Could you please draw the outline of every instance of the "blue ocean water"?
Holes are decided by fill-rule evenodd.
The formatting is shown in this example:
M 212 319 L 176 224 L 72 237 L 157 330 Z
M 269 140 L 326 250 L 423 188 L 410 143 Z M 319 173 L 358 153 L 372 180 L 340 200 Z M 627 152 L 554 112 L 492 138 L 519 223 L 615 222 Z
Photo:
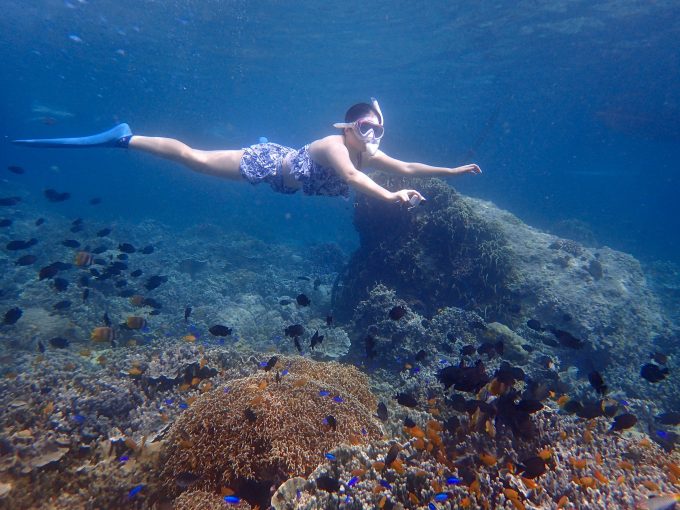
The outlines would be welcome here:
M 674 1 L 442 2 L 345 2 L 341 3 L 216 1 L 154 2 L 67 0 L 40 0 L 30 3 L 6 0 L 0 21 L 2 166 L 19 165 L 30 170 L 30 179 L 4 174 L 3 189 L 28 186 L 36 194 L 47 187 L 70 191 L 75 199 L 53 207 L 67 216 L 81 215 L 85 198 L 102 196 L 102 207 L 86 211 L 102 220 L 150 218 L 181 228 L 210 218 L 265 239 L 297 243 L 335 240 L 351 249 L 357 242 L 352 225 L 352 203 L 337 199 L 277 195 L 268 190 L 192 174 L 172 163 L 122 151 L 33 151 L 11 146 L 9 140 L 19 137 L 50 137 L 96 132 L 126 120 L 137 134 L 173 136 L 202 149 L 236 148 L 255 143 L 260 135 L 295 148 L 332 132 L 331 123 L 341 119 L 347 106 L 374 96 L 380 99 L 388 130 L 381 148 L 397 158 L 451 166 L 473 161 L 481 165 L 484 175 L 451 181 L 462 192 L 494 201 L 534 226 L 557 232 L 575 219 L 594 241 L 644 258 L 679 260 L 680 218 L 677 202 L 680 125 L 680 65 L 677 51 L 679 6 Z

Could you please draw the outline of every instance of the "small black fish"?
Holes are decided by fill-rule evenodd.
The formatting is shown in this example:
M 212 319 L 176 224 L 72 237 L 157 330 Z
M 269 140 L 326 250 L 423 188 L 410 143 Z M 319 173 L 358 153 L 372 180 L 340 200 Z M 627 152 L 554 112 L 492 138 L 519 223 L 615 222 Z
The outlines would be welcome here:
M 666 412 L 659 415 L 655 416 L 655 420 L 662 424 L 667 425 L 671 425 L 675 426 L 680 424 L 680 412 Z
M 384 460 L 385 467 L 390 467 L 393 462 L 397 459 L 398 455 L 401 450 L 401 446 L 397 443 L 391 444 L 391 446 Z
M 407 311 L 403 306 L 397 305 L 399 306 L 394 306 L 389 312 L 389 318 L 394 321 L 396 321 L 400 319 L 406 315 Z
M 127 254 L 135 253 L 136 249 L 132 244 L 128 243 L 120 243 L 118 247 L 118 250 L 124 253 L 129 253 Z
M 377 355 L 375 338 L 369 334 L 364 339 L 365 344 L 365 348 L 366 354 L 369 359 L 373 359 Z
M 665 354 L 657 351 L 651 354 L 651 359 L 657 363 L 660 364 L 666 365 L 668 361 L 668 355 Z
M 416 398 L 412 395 L 407 393 L 400 393 L 395 396 L 395 398 L 399 404 L 410 408 L 414 408 L 418 406 L 418 402 Z
M 570 414 L 581 414 L 583 410 L 583 405 L 577 400 L 571 399 L 566 402 L 562 408 L 564 411 Z
M 147 245 L 140 250 L 141 253 L 146 255 L 151 254 L 153 253 L 155 248 L 151 245 Z
M 265 371 L 269 371 L 270 370 L 275 366 L 278 361 L 279 358 L 276 356 L 272 356 L 267 362 L 265 366 L 263 367 Z
M 218 325 L 214 325 L 209 328 L 209 332 L 214 336 L 224 337 L 228 336 L 232 334 L 232 328 L 230 328 L 226 326 L 217 324 Z
M 533 479 L 539 477 L 547 471 L 546 463 L 541 457 L 537 456 L 533 456 L 526 459 L 520 463 L 517 463 L 518 471 L 522 473 L 524 478 Z
M 0 219 L 0 228 L 3 228 L 11 226 L 14 220 L 2 218 L 4 219 Z
M 14 165 L 10 165 L 6 168 L 12 173 L 20 175 L 25 173 L 25 171 L 22 167 Z
M 255 422 L 257 420 L 257 416 L 255 412 L 250 408 L 246 408 L 244 412 L 244 415 L 247 420 L 251 422 Z
M 12 240 L 6 244 L 6 249 L 10 251 L 15 251 L 29 248 L 37 244 L 38 240 L 34 238 L 27 241 L 21 240 Z
M 69 343 L 70 342 L 66 339 L 61 337 L 54 337 L 49 340 L 49 342 L 53 347 L 58 348 L 64 348 L 68 347 Z
M 279 301 L 279 304 L 282 306 L 286 306 L 291 304 L 292 302 L 291 300 L 287 299 L 283 299 Z
M 299 353 L 302 354 L 303 352 L 302 347 L 300 343 L 298 335 L 293 338 L 294 340 L 294 344 Z
M 15 196 L 11 196 L 13 197 L 8 197 L 0 198 L 0 206 L 13 206 L 21 202 L 21 197 Z
M 420 363 L 424 362 L 427 358 L 428 354 L 426 350 L 422 349 L 421 350 L 417 352 L 415 356 L 415 360 Z
M 669 373 L 669 369 L 666 367 L 662 369 L 661 367 L 655 364 L 651 363 L 647 363 L 641 367 L 640 376 L 652 383 L 656 383 L 664 380 Z
M 468 356 L 473 356 L 476 352 L 474 345 L 467 345 L 463 347 L 462 347 L 460 351 L 461 355 Z
M 38 341 L 38 351 L 41 353 L 45 353 L 46 349 L 46 348 L 43 342 L 42 341 Z
M 45 223 L 45 219 L 41 217 L 42 218 L 38 218 L 35 222 L 35 226 L 40 226 Z
M 136 278 L 142 275 L 143 273 L 144 272 L 140 269 L 136 269 L 130 273 L 130 277 L 131 276 L 135 278 Z
M 69 283 L 66 279 L 60 278 L 54 278 L 53 280 L 53 284 L 56 291 L 59 292 L 65 291 L 68 287 Z
M 101 245 L 102 246 L 95 247 L 91 252 L 96 255 L 98 255 L 103 253 L 109 249 L 105 246 Z
M 62 241 L 62 245 L 63 245 L 70 248 L 76 248 L 80 246 L 81 244 L 79 241 L 71 239 L 67 239 L 67 240 Z
M 67 192 L 58 192 L 53 189 L 48 189 L 44 191 L 44 195 L 49 201 L 54 202 L 61 202 L 69 199 L 71 195 Z
M 159 275 L 154 275 L 147 279 L 144 285 L 146 289 L 150 291 L 158 287 L 164 283 L 168 281 L 168 277 Z
M 37 256 L 28 254 L 30 255 L 25 255 L 21 257 L 15 261 L 15 265 L 21 266 L 25 266 L 30 265 L 36 262 L 37 260 Z
M 298 305 L 303 306 L 308 306 L 311 304 L 311 300 L 304 294 L 300 294 L 296 297 L 296 301 Z
M 68 230 L 72 233 L 76 233 L 80 232 L 85 228 L 81 225 L 77 225 L 73 226 Z
M 631 428 L 637 423 L 637 419 L 632 413 L 626 413 L 615 417 L 610 429 L 610 431 L 619 431 Z
M 504 351 L 504 346 L 503 342 L 499 340 L 495 343 L 487 342 L 482 343 L 477 349 L 477 351 L 480 355 L 485 354 L 489 356 L 489 358 L 493 358 L 497 354 L 502 355 Z
M 416 426 L 416 422 L 408 416 L 407 415 L 404 419 L 403 424 L 404 422 L 404 427 L 408 428 L 412 428 Z
M 332 325 L 333 321 L 333 316 L 331 315 L 327 315 L 326 318 L 326 324 L 329 328 Z
M 89 288 L 85 288 L 83 291 L 82 296 L 82 300 L 85 301 L 86 301 L 89 296 Z
M 541 410 L 545 407 L 539 400 L 524 399 L 519 401 L 515 407 L 518 410 L 525 413 L 532 414 Z
M 388 420 L 389 416 L 388 410 L 386 404 L 380 401 L 377 407 L 377 416 L 381 421 L 385 422 Z
M 183 490 L 186 489 L 201 479 L 202 478 L 198 475 L 188 471 L 186 471 L 181 473 L 175 477 L 175 482 L 178 487 Z
M 12 325 L 16 323 L 22 315 L 23 313 L 22 309 L 18 308 L 19 307 L 14 307 L 6 312 L 4 317 L 3 324 L 8 325 Z
M 335 431 L 337 427 L 337 422 L 334 416 L 332 415 L 327 415 L 325 419 L 326 424 L 331 427 L 333 431 Z
M 105 237 L 109 235 L 112 231 L 112 229 L 110 228 L 105 228 L 100 230 L 95 234 L 99 237 Z
M 606 395 L 608 388 L 603 379 L 601 375 L 598 371 L 593 371 L 589 373 L 588 378 L 591 385 L 597 392 L 602 395 Z
M 67 309 L 72 305 L 71 301 L 67 300 L 63 300 L 58 302 L 52 307 L 56 310 L 62 310 Z
M 300 280 L 306 281 L 310 281 L 310 278 L 306 276 L 298 276 L 297 279 Z
M 99 197 L 94 197 L 89 200 L 89 204 L 92 205 L 97 205 L 102 203 L 102 199 Z
M 318 290 L 322 282 L 320 278 L 316 278 L 313 283 L 313 286 L 314 290 Z
M 311 339 L 310 348 L 313 350 L 316 346 L 317 345 L 321 344 L 324 338 L 324 336 L 318 334 L 318 330 L 317 329 Z
M 127 281 L 123 279 L 116 281 L 114 285 L 117 288 L 121 288 L 127 286 Z
M 129 259 L 127 258 L 129 258 L 127 253 L 120 253 L 115 257 L 119 260 L 124 261 Z
M 157 300 L 152 298 L 144 298 L 143 303 L 142 301 L 143 306 L 148 306 L 156 309 L 160 309 L 162 308 L 162 304 Z
M 298 324 L 294 324 L 287 327 L 286 327 L 284 331 L 286 336 L 293 337 L 298 337 L 304 334 L 304 328 L 302 325 Z
M 186 306 L 184 312 L 184 317 L 185 323 L 189 321 L 188 320 L 192 312 L 192 308 L 190 306 Z
M 560 343 L 564 346 L 573 349 L 579 349 L 585 346 L 585 342 L 575 337 L 569 333 L 565 331 L 552 328 L 551 331 L 555 336 Z
M 338 492 L 341 486 L 340 482 L 337 478 L 333 478 L 324 474 L 316 479 L 316 484 L 318 489 L 328 492 Z
M 106 326 L 110 327 L 112 324 L 107 312 L 105 312 L 103 316 L 103 321 Z
M 527 321 L 527 325 L 529 328 L 538 332 L 543 332 L 544 330 L 539 321 L 535 319 L 530 319 Z

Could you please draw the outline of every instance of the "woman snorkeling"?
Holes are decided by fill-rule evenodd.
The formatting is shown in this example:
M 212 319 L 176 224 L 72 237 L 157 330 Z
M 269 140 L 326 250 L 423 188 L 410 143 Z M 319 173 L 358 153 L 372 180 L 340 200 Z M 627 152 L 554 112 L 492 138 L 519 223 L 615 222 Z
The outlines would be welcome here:
M 454 168 L 436 167 L 420 163 L 408 163 L 393 158 L 378 149 L 384 133 L 384 119 L 377 100 L 371 97 L 371 103 L 357 103 L 346 112 L 344 122 L 334 124 L 342 133 L 321 138 L 297 150 L 272 143 L 261 143 L 239 150 L 195 150 L 177 139 L 134 135 L 127 124 L 120 124 L 108 131 L 96 135 L 74 138 L 15 140 L 15 144 L 38 147 L 116 147 L 136 149 L 178 162 L 197 172 L 234 180 L 245 180 L 253 184 L 267 182 L 275 191 L 290 194 L 300 190 L 309 195 L 348 196 L 350 187 L 368 195 L 388 201 L 416 205 L 425 199 L 417 190 L 405 189 L 392 192 L 380 186 L 361 170 L 369 168 L 405 175 L 418 176 L 448 176 L 468 173 L 477 174 L 482 172 L 475 163 Z

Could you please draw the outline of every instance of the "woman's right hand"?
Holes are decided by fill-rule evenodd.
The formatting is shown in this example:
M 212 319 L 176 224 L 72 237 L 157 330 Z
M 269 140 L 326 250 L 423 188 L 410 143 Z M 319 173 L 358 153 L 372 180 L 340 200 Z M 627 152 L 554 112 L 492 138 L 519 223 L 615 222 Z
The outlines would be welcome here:
M 418 202 L 426 200 L 417 190 L 404 189 L 392 193 L 390 200 L 402 204 L 409 204 L 413 197 L 417 197 Z

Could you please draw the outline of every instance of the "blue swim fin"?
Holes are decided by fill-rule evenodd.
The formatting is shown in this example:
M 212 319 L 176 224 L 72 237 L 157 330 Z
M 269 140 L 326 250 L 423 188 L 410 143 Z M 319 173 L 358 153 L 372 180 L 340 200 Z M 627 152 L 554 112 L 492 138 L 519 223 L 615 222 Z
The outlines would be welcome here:
M 99 147 L 114 147 L 127 148 L 129 141 L 132 136 L 131 129 L 127 123 L 122 123 L 107 131 L 97 134 L 88 136 L 67 138 L 39 139 L 13 140 L 13 143 L 18 145 L 47 148 L 76 148 Z

